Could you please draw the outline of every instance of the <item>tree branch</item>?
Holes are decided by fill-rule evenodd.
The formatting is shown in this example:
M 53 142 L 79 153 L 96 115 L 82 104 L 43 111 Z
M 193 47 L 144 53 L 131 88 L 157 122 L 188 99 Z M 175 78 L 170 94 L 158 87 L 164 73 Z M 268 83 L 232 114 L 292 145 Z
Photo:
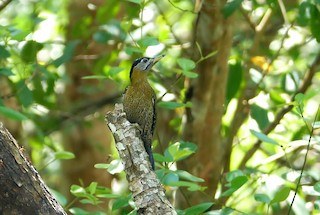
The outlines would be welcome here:
M 13 214 L 17 215 L 30 214 L 40 215 L 45 214 L 54 214 L 65 215 L 66 213 L 49 191 L 36 170 L 29 162 L 23 154 L 23 150 L 18 145 L 14 138 L 11 135 L 6 128 L 4 128 L 0 121 L 0 194 L 0 214 Z
M 171 204 L 167 199 L 165 195 L 165 191 L 163 188 L 154 171 L 151 170 L 151 166 L 140 136 L 139 128 L 134 124 L 130 124 L 125 115 L 122 104 L 116 104 L 114 110 L 106 114 L 107 124 L 111 131 L 115 139 L 117 149 L 125 167 L 126 177 L 129 184 L 129 189 L 131 190 L 135 204 L 138 209 L 138 214 L 164 214 L 173 215 L 177 214 Z

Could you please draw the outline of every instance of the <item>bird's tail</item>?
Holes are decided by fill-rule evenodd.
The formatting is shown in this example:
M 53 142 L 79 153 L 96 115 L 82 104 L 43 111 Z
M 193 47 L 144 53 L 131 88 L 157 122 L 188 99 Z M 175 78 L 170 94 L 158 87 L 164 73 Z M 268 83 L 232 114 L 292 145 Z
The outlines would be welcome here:
M 151 164 L 152 170 L 155 170 L 155 164 L 153 155 L 152 150 L 152 141 L 151 139 L 146 137 L 147 138 L 142 138 L 143 140 L 145 149 L 149 157 L 150 162 Z

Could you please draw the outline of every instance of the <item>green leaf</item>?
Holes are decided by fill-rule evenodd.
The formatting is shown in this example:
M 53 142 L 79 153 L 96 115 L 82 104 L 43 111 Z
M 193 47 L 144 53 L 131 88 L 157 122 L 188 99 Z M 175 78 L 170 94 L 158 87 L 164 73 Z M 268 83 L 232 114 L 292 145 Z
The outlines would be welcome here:
M 311 17 L 309 12 L 307 11 L 310 11 L 311 3 L 310 3 L 307 1 L 303 1 L 299 6 L 298 16 L 297 18 L 297 22 L 299 25 L 304 26 L 308 25 L 309 21 Z
M 123 167 L 120 159 L 115 159 L 110 162 L 110 164 L 102 163 L 95 164 L 94 167 L 100 169 L 105 169 L 111 174 L 115 174 L 121 172 L 123 169 Z
M 78 185 L 71 185 L 70 190 L 71 193 L 77 197 L 82 197 L 87 195 L 87 194 L 86 190 L 82 187 Z
M 229 17 L 231 15 L 238 9 L 241 7 L 241 4 L 243 0 L 229 0 L 225 5 L 222 10 L 222 12 L 225 18 Z
M 71 208 L 69 209 L 70 213 L 74 214 L 75 215 L 108 215 L 104 212 L 100 211 L 94 212 L 90 211 L 90 212 L 83 210 L 84 209 L 73 207 L 75 208 Z
M 0 75 L 3 75 L 8 77 L 9 76 L 15 75 L 14 74 L 10 68 L 0 68 Z
M 79 43 L 79 41 L 75 40 L 76 41 L 72 41 L 68 42 L 64 49 L 62 56 L 53 61 L 53 65 L 57 67 L 58 67 L 67 62 L 71 60 L 73 56 L 74 52 L 74 51 L 76 47 Z
M 312 35 L 316 38 L 317 42 L 320 42 L 320 28 L 319 30 L 320 22 L 320 13 L 318 7 L 316 5 L 312 5 L 311 10 L 310 29 L 311 28 Z
M 320 192 L 320 182 L 317 182 L 314 186 L 314 190 L 318 192 Z
M 33 94 L 26 85 L 25 82 L 25 80 L 21 80 L 16 84 L 17 86 L 17 96 L 19 100 L 24 107 L 29 107 L 33 102 Z
M 231 63 L 229 63 L 229 72 L 227 84 L 226 94 L 226 98 L 227 104 L 229 103 L 231 99 L 235 97 L 240 88 L 240 87 L 242 80 L 242 71 L 243 73 L 241 62 L 239 61 L 235 61 Z
M 43 48 L 43 44 L 37 42 L 32 40 L 28 41 L 27 41 L 25 45 L 23 47 L 20 54 L 21 58 L 25 63 L 29 63 L 34 62 L 36 61 L 37 53 Z
M 227 181 L 230 182 L 234 179 L 240 176 L 244 176 L 244 173 L 240 170 L 234 170 L 232 171 L 227 173 L 226 178 Z
M 198 147 L 194 144 L 189 142 L 180 141 L 173 144 L 168 147 L 168 151 L 173 158 L 173 161 L 178 161 L 184 159 L 195 152 L 197 148 Z
M 263 203 L 269 204 L 271 200 L 270 199 L 266 194 L 255 194 L 254 196 L 255 200 Z
M 207 188 L 205 187 L 204 187 L 192 182 L 180 181 L 176 181 L 178 182 L 172 182 L 168 184 L 170 186 L 185 187 L 190 191 L 203 191 Z
M 272 90 L 270 91 L 269 92 L 269 93 L 271 100 L 278 104 L 284 104 L 286 102 L 284 98 L 282 97 L 280 92 L 278 91 Z
M 301 93 L 299 93 L 295 95 L 295 101 L 299 103 L 300 103 L 304 102 L 305 98 L 305 95 Z
M 114 76 L 118 74 L 120 72 L 124 70 L 124 68 L 118 67 L 114 67 L 110 68 L 110 70 L 108 72 L 108 73 L 110 76 Z
M 238 189 L 245 184 L 248 180 L 247 176 L 239 176 L 235 178 L 231 181 L 231 187 L 234 188 Z
M 179 180 L 179 179 L 178 175 L 173 172 L 169 172 L 171 173 L 165 175 L 162 179 L 162 183 L 166 185 L 169 185 L 171 183 L 180 181 Z
M 260 129 L 260 130 L 264 130 L 269 124 L 270 123 L 268 117 L 268 111 L 265 109 L 264 109 L 257 105 L 253 104 L 252 106 L 251 104 L 251 116 L 257 123 Z
M 159 40 L 158 42 L 157 38 L 153 37 L 145 37 L 143 38 L 137 42 L 141 47 L 146 47 L 150 46 L 157 45 L 159 44 Z
M 103 30 L 100 30 L 98 31 L 93 34 L 93 39 L 98 43 L 103 43 L 101 44 L 108 42 L 112 37 L 112 35 L 107 32 Z
M 123 172 L 123 166 L 120 159 L 114 159 L 116 160 L 112 160 L 110 163 L 108 169 L 107 167 L 107 171 L 111 174 L 113 174 L 120 173 L 122 170 Z
M 99 80 L 103 79 L 107 79 L 107 77 L 103 75 L 92 75 L 90 76 L 83 76 L 82 79 L 95 79 Z
M 94 165 L 95 168 L 100 169 L 106 169 L 111 165 L 104 163 L 98 163 Z
M 182 72 L 186 77 L 191 78 L 197 78 L 199 76 L 198 73 L 193 72 L 185 70 L 182 70 Z
M 142 0 L 127 0 L 125 1 L 131 2 L 137 4 L 139 4 L 139 6 L 142 2 Z
M 125 207 L 129 205 L 129 201 L 131 198 L 130 194 L 129 196 L 120 198 L 115 201 L 112 206 L 112 211 L 117 210 L 117 209 Z
M 72 152 L 64 151 L 58 151 L 60 152 L 55 152 L 55 158 L 59 160 L 69 160 L 75 158 L 75 156 Z
M 273 203 L 278 203 L 283 201 L 286 200 L 290 193 L 291 189 L 288 187 L 284 187 L 282 188 L 276 193 L 274 197 L 271 201 L 270 203 L 272 204 Z
M 88 190 L 90 194 L 95 194 L 97 187 L 98 183 L 96 182 L 91 182 L 89 186 L 88 185 Z
M 279 145 L 279 143 L 277 143 L 277 142 L 266 135 L 260 132 L 250 129 L 250 132 L 260 140 L 260 141 L 276 145 Z
M 2 106 L 0 106 L 0 114 L 1 114 L 7 117 L 12 119 L 21 121 L 24 120 L 29 119 L 26 116 L 21 113 L 9 108 Z
M 196 65 L 195 62 L 189 59 L 185 58 L 179 58 L 178 57 L 177 62 L 181 69 L 187 71 L 192 70 L 194 69 Z
M 118 198 L 121 197 L 117 194 L 110 193 L 107 193 L 103 194 L 97 194 L 96 196 L 100 198 L 103 198 L 112 199 Z
M 155 161 L 162 162 L 173 162 L 173 159 L 171 155 L 169 156 L 164 156 L 158 153 L 153 153 Z
M 176 170 L 175 172 L 179 177 L 179 178 L 187 180 L 194 182 L 204 182 L 205 180 L 201 178 L 195 176 L 186 171 L 182 170 Z
M 0 58 L 5 59 L 9 57 L 10 57 L 10 55 L 9 51 L 6 50 L 5 46 L 1 45 L 0 46 Z
M 185 210 L 184 209 L 184 214 L 187 215 L 194 215 L 203 214 L 203 212 L 204 212 L 210 208 L 213 204 L 212 202 L 208 202 L 206 203 L 202 203 L 191 207 Z
M 221 194 L 221 196 L 225 197 L 226 196 L 230 196 L 232 194 L 245 184 L 248 180 L 249 179 L 245 176 L 239 176 L 235 178 L 231 181 L 231 183 L 230 188 Z
M 139 48 L 135 47 L 127 47 L 123 50 L 127 53 L 125 54 L 131 55 L 135 53 L 137 53 L 142 54 L 143 52 L 143 50 Z
M 191 105 L 191 103 L 186 103 L 186 104 L 178 102 L 166 102 L 162 101 L 157 104 L 159 106 L 157 107 L 168 109 L 172 109 L 172 110 L 177 108 L 186 107 L 190 107 Z

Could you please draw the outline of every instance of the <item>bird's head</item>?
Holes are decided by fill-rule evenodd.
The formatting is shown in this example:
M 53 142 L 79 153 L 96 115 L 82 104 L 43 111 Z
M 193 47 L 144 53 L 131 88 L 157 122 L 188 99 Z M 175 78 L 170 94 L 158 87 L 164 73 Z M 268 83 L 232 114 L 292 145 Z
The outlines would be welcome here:
M 136 59 L 132 65 L 130 72 L 130 78 L 132 81 L 132 76 L 134 72 L 146 73 L 150 71 L 153 66 L 165 56 L 163 55 L 158 56 L 153 58 L 144 57 Z

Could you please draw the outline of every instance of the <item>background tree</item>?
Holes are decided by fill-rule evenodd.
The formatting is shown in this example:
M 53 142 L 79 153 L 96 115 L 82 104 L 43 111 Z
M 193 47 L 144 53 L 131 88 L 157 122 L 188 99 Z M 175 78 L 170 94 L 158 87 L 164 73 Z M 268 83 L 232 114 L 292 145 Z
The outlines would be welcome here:
M 150 77 L 150 82 L 157 91 L 159 119 L 154 144 L 155 158 L 157 162 L 157 174 L 181 214 L 199 214 L 216 210 L 222 213 L 293 214 L 312 214 L 319 210 L 319 137 L 319 105 L 320 23 L 319 2 L 315 0 L 295 1 L 278 0 L 258 1 L 233 0 L 175 1 L 115 0 L 83 2 L 79 1 L 52 0 L 38 1 L 6 1 L 1 5 L 0 48 L 0 119 L 26 149 L 32 161 L 46 182 L 56 193 L 63 206 L 73 214 L 80 214 L 86 211 L 101 213 L 128 213 L 133 210 L 121 165 L 110 135 L 104 123 L 104 113 L 113 107 L 114 101 L 120 101 L 121 94 L 129 81 L 128 73 L 133 60 L 144 55 L 150 56 L 165 53 L 166 57 L 159 63 Z

